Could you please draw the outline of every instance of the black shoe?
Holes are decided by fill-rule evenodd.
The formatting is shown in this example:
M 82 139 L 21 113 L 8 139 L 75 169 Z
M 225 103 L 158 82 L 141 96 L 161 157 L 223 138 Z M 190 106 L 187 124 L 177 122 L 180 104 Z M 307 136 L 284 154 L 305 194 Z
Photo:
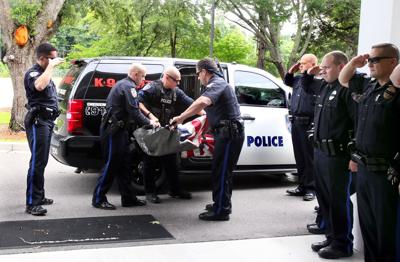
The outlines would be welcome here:
M 47 212 L 46 208 L 45 210 L 41 205 L 38 205 L 34 206 L 26 206 L 26 213 L 36 216 L 41 216 L 46 214 Z
M 230 219 L 229 214 L 223 213 L 219 214 L 215 214 L 215 213 L 211 211 L 207 211 L 207 212 L 202 213 L 199 215 L 199 219 L 201 220 L 210 221 L 228 221 Z
M 174 192 L 170 192 L 169 194 L 172 198 L 183 199 L 191 199 L 192 197 L 191 193 L 181 190 L 181 191 Z
M 310 192 L 306 192 L 303 197 L 303 200 L 306 201 L 311 201 L 315 199 L 315 194 L 316 193 L 312 192 L 308 191 Z
M 304 196 L 306 192 L 305 191 L 305 190 L 298 186 L 299 187 L 293 188 L 295 189 L 290 189 L 286 190 L 286 193 L 290 196 Z
M 205 206 L 205 210 L 211 212 L 215 211 L 213 209 L 213 204 L 208 204 Z M 228 212 L 228 214 L 231 214 L 232 212 L 231 208 Z
M 311 225 L 307 225 L 307 229 L 309 233 L 314 234 L 323 234 L 325 233 L 325 229 L 321 229 L 317 224 L 309 224 Z
M 54 203 L 53 199 L 45 198 L 43 198 L 40 203 L 40 205 L 52 205 Z
M 331 241 L 330 241 L 326 239 L 326 240 L 319 242 L 314 243 L 311 245 L 311 249 L 316 252 L 317 252 L 321 249 L 326 247 L 330 245 Z
M 136 198 L 137 199 L 127 201 L 127 200 L 122 201 L 121 203 L 122 207 L 128 207 L 141 206 L 145 206 L 147 204 L 145 200 L 143 200 Z
M 344 257 L 349 257 L 353 255 L 353 251 L 351 250 L 350 252 L 346 252 L 342 250 L 335 248 L 330 245 L 328 246 L 323 248 L 318 251 L 318 255 L 322 258 L 329 259 L 336 259 Z
M 103 202 L 96 203 L 92 203 L 92 206 L 96 208 L 107 210 L 115 210 L 116 208 L 115 206 L 107 201 L 103 201 Z
M 157 194 L 153 193 L 154 194 L 146 194 L 146 200 L 152 203 L 153 203 L 157 204 L 162 202 L 160 198 L 159 198 Z

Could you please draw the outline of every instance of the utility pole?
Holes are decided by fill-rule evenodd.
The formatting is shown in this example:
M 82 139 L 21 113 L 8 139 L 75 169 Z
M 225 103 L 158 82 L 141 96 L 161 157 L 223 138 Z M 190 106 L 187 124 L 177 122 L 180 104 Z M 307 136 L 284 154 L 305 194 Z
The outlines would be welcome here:
M 214 21 L 215 15 L 216 1 L 214 0 L 212 1 L 211 14 L 211 22 L 210 39 L 210 58 L 213 58 L 213 52 L 214 34 L 214 26 L 215 28 Z

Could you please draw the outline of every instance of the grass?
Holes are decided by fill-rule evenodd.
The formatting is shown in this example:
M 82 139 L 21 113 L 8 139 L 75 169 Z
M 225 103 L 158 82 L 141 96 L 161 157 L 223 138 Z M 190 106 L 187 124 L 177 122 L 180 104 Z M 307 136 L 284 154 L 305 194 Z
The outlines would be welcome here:
M 0 110 L 0 124 L 7 124 L 8 126 L 10 118 L 11 117 L 11 113 L 9 112 L 1 112 Z

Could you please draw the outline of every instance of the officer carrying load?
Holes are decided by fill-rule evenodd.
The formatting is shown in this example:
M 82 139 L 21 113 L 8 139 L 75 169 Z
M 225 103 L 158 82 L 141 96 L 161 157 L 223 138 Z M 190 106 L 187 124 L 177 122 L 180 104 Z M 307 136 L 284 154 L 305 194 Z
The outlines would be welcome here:
M 193 99 L 186 95 L 182 90 L 177 87 L 180 83 L 181 77 L 179 70 L 172 66 L 165 69 L 161 80 L 154 81 L 146 85 L 139 93 L 140 108 L 145 115 L 151 119 L 160 123 L 161 127 L 169 125 L 169 121 L 175 116 L 179 114 L 192 104 Z M 154 169 L 155 163 L 158 162 L 165 171 L 168 180 L 169 188 L 169 195 L 174 198 L 185 199 L 191 199 L 191 194 L 182 189 L 179 181 L 177 163 L 177 157 L 175 153 L 157 157 L 144 154 L 144 179 L 146 195 L 146 199 L 153 203 L 161 203 L 161 199 L 158 197 L 155 184 Z
M 55 120 L 59 114 L 55 84 L 51 79 L 52 74 L 55 67 L 65 61 L 57 56 L 57 49 L 49 43 L 43 43 L 38 46 L 36 50 L 37 63 L 25 73 L 24 84 L 28 102 L 26 106 L 29 111 L 26 115 L 24 123 L 29 146 L 31 152 L 31 156 L 27 178 L 26 203 L 26 212 L 33 215 L 44 215 L 48 212 L 41 205 L 51 205 L 54 201 L 45 197 L 44 182 L 44 171 L 48 161 L 50 142 Z
M 343 69 L 339 77 L 340 83 L 348 89 L 356 99 L 358 106 L 357 125 L 355 139 L 355 147 L 351 156 L 353 161 L 357 163 L 358 168 L 357 175 L 357 200 L 360 223 L 364 244 L 364 255 L 365 261 L 399 261 L 399 242 L 400 238 L 399 223 L 399 207 L 398 174 L 400 170 L 400 90 L 394 86 L 390 79 L 391 73 L 394 85 L 399 85 L 400 68 L 393 72 L 399 61 L 399 50 L 395 45 L 387 43 L 372 46 L 369 54 L 357 55 Z M 355 74 L 356 69 L 368 65 L 370 72 L 370 78 Z
M 137 198 L 134 188 L 132 186 L 130 177 L 132 156 L 129 147 L 129 137 L 128 130 L 132 129 L 130 125 L 148 125 L 159 126 L 155 121 L 147 119 L 140 111 L 135 87 L 143 80 L 146 74 L 146 70 L 143 65 L 133 63 L 129 69 L 127 77 L 117 82 L 115 86 L 111 89 L 106 101 L 106 112 L 103 117 L 100 129 L 100 134 L 103 151 L 106 161 L 99 178 L 93 194 L 92 203 L 93 207 L 108 210 L 113 210 L 117 208 L 108 201 L 106 195 L 112 184 L 115 177 L 117 177 L 119 189 L 121 196 L 121 203 L 123 207 L 142 206 L 146 204 L 146 202 Z
M 205 90 L 199 98 L 198 97 L 188 109 L 178 116 L 172 119 L 171 124 L 175 125 L 180 124 L 185 120 L 201 110 L 205 109 L 209 123 L 214 135 L 214 149 L 211 174 L 212 176 L 213 192 L 212 197 L 213 203 L 205 205 L 207 212 L 204 212 L 199 215 L 199 219 L 209 221 L 226 221 L 230 219 L 229 215 L 232 209 L 231 198 L 232 194 L 233 170 L 237 163 L 243 145 L 244 137 L 244 127 L 240 117 L 240 111 L 239 104 L 233 89 L 223 78 L 222 74 L 212 60 L 207 58 L 199 61 L 196 66 L 197 72 L 196 74 L 202 85 L 206 86 Z

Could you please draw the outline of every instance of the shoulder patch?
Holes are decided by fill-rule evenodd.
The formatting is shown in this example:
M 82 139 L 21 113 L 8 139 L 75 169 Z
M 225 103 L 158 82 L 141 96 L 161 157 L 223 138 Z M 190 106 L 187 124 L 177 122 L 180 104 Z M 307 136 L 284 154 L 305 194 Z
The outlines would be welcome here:
M 30 72 L 29 76 L 31 77 L 35 77 L 39 75 L 39 72 L 35 71 L 31 71 L 33 72 Z
M 137 96 L 137 92 L 135 88 L 131 88 L 131 93 L 134 98 L 138 97 Z

